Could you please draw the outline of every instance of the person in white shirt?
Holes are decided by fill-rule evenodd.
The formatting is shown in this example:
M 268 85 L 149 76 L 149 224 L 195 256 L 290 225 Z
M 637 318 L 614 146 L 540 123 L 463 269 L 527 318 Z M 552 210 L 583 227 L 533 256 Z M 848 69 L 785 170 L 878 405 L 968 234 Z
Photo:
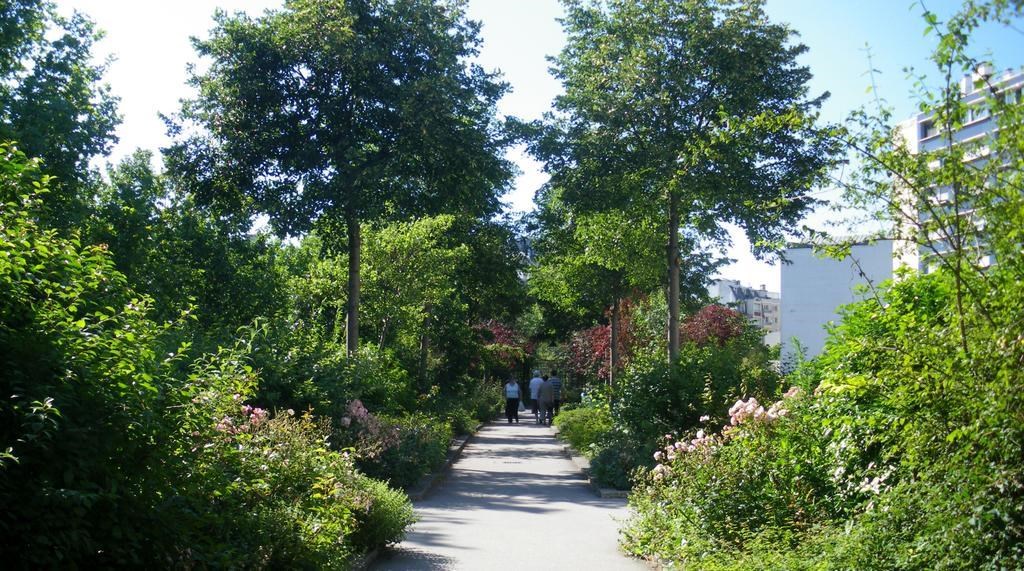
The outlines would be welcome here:
M 505 412 L 508 423 L 510 424 L 514 421 L 519 424 L 519 416 L 518 418 L 520 395 L 520 388 L 516 379 L 510 377 L 505 385 L 504 389 L 506 400 Z
M 533 370 L 533 377 L 529 383 L 529 387 L 531 402 L 531 408 L 536 420 L 539 421 L 539 405 L 538 400 L 539 396 L 538 393 L 544 381 L 541 377 L 541 373 L 540 370 Z

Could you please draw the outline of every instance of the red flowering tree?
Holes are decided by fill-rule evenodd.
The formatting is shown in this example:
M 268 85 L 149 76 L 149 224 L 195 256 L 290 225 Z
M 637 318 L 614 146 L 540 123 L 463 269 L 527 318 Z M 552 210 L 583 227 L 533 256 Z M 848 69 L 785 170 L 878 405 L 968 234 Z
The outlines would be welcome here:
M 681 326 L 681 335 L 683 340 L 702 345 L 712 343 L 721 346 L 731 339 L 742 336 L 749 326 L 748 321 L 745 316 L 736 311 L 721 305 L 713 304 L 704 307 L 686 319 Z
M 532 356 L 535 350 L 535 343 L 527 338 L 523 333 L 510 326 L 495 320 L 488 320 L 478 324 L 475 328 L 480 338 L 483 349 L 483 364 L 487 372 L 504 375 L 523 368 L 525 364 Z
M 611 362 L 610 351 L 612 339 L 610 325 L 598 325 L 577 332 L 571 337 L 568 347 L 566 367 L 574 374 L 592 381 L 608 382 L 611 373 Z M 620 371 L 629 362 L 635 343 L 635 337 L 632 317 L 633 303 L 628 300 L 623 300 L 620 305 L 620 328 L 617 341 Z
M 610 359 L 610 325 L 598 325 L 590 328 L 578 331 L 572 335 L 568 346 L 566 366 L 576 376 L 592 380 L 607 380 L 607 371 Z

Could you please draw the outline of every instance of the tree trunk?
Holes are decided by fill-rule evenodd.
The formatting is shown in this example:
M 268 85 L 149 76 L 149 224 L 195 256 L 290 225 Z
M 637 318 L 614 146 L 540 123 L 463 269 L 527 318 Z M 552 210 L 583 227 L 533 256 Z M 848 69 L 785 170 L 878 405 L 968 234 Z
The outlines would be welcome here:
M 346 342 L 347 354 L 350 358 L 355 356 L 358 350 L 359 335 L 358 318 L 358 313 L 360 293 L 360 267 L 361 233 L 358 218 L 353 214 L 349 214 L 347 222 L 349 266 L 348 271 L 348 295 L 346 325 Z
M 669 270 L 668 307 L 669 312 L 668 327 L 668 354 L 669 362 L 675 362 L 678 357 L 680 344 L 679 331 L 680 266 L 678 233 L 679 225 L 678 198 L 670 194 L 669 201 L 668 241 L 667 252 Z
M 620 303 L 617 297 L 613 303 L 611 314 L 610 353 L 609 383 L 611 391 L 614 392 L 615 386 L 615 380 L 620 358 L 619 354 L 620 316 Z

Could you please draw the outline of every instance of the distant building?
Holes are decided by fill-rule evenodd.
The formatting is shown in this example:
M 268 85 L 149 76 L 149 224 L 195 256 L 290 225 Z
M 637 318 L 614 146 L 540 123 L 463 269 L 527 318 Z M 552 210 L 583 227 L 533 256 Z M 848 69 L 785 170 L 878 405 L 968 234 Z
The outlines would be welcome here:
M 998 127 L 988 108 L 988 98 L 995 96 L 1008 103 L 1024 104 L 1024 71 L 1009 69 L 999 73 L 987 64 L 982 64 L 973 73 L 964 76 L 960 82 L 960 97 L 968 106 L 967 122 L 951 136 L 953 144 L 980 142 Z M 921 113 L 900 124 L 898 133 L 909 150 L 915 154 L 938 150 L 949 143 L 931 113 Z M 914 241 L 900 241 L 895 245 L 894 267 L 906 266 L 924 273 L 931 271 L 936 265 L 936 255 L 943 256 L 949 249 L 949 244 L 942 240 L 936 230 L 929 236 L 920 236 L 918 240 L 932 242 L 937 252 L 919 246 Z M 958 214 L 969 223 L 965 227 L 973 229 L 965 246 L 974 250 L 979 266 L 986 267 L 995 261 L 988 248 L 980 222 L 973 217 L 973 208 L 968 200 L 959 205 Z M 930 199 L 931 211 L 952 212 L 954 201 L 949 187 L 938 187 L 933 190 Z M 903 198 L 905 212 L 909 218 L 923 224 L 929 219 L 929 209 L 915 203 L 909 195 Z M 987 148 L 983 146 L 970 159 L 971 163 L 981 164 L 989 159 Z M 905 237 L 915 234 L 915 229 L 905 227 L 897 233 Z
M 827 335 L 826 324 L 839 321 L 838 307 L 864 298 L 857 291 L 858 287 L 870 283 L 876 286 L 893 276 L 893 240 L 886 239 L 867 244 L 853 245 L 850 256 L 840 261 L 816 256 L 810 245 L 796 245 L 786 249 L 785 256 L 790 263 L 783 264 L 781 270 L 781 327 L 782 357 L 784 362 L 795 356 L 794 338 L 804 349 L 806 358 L 817 356 L 823 348 Z
M 757 289 L 741 285 L 739 281 L 735 280 L 720 279 L 712 282 L 708 288 L 709 297 L 718 299 L 719 303 L 734 309 L 748 318 L 764 331 L 764 341 L 766 345 L 777 345 L 780 341 L 780 293 L 767 291 L 764 285 Z

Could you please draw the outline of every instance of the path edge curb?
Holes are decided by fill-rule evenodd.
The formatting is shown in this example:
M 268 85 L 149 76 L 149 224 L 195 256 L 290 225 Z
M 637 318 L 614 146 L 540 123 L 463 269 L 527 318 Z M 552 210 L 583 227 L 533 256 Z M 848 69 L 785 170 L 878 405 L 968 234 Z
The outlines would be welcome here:
M 421 501 L 444 479 L 451 467 L 460 457 L 469 440 L 488 423 L 480 422 L 466 435 L 454 438 L 449 446 L 448 452 L 444 463 L 440 468 L 430 474 L 426 475 L 410 490 L 406 490 L 406 494 L 411 502 Z M 352 569 L 356 571 L 366 571 L 380 555 L 384 548 L 379 547 L 360 556 L 354 561 Z
M 630 490 L 619 490 L 611 488 L 601 487 L 594 478 L 590 475 L 590 461 L 571 446 L 559 437 L 559 432 L 557 428 L 553 426 L 549 428 L 553 434 L 563 444 L 562 451 L 569 459 L 581 474 L 587 478 L 590 489 L 599 497 L 603 499 L 628 499 Z
M 410 500 L 414 502 L 423 500 L 442 481 L 449 471 L 451 467 L 461 456 L 464 449 L 472 437 L 482 428 L 486 425 L 486 422 L 480 422 L 472 429 L 469 434 L 455 438 L 450 445 L 448 451 L 444 464 L 437 470 L 425 476 L 412 488 L 406 492 Z

